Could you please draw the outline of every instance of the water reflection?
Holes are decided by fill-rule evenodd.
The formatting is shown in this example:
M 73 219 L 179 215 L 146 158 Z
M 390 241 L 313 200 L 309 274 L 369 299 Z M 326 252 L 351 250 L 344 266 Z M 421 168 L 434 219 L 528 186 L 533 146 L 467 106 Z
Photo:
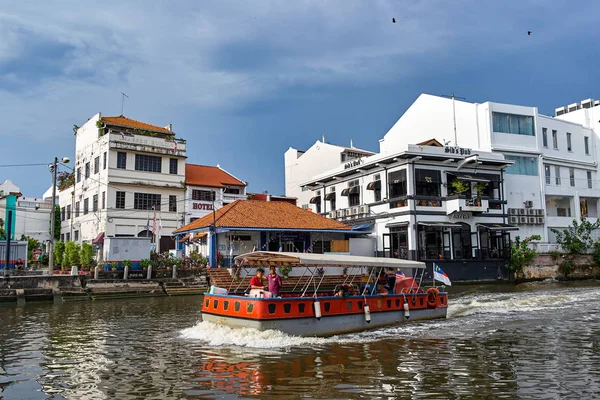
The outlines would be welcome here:
M 505 287 L 501 292 L 497 287 L 471 288 L 453 296 L 460 299 L 450 312 L 453 318 L 325 339 L 290 337 L 274 331 L 232 330 L 203 322 L 195 324 L 199 317 L 200 298 L 184 298 L 72 303 L 68 304 L 27 304 L 23 307 L 0 307 L 0 390 L 5 398 L 44 398 L 103 399 L 241 397 L 260 398 L 398 398 L 402 399 L 435 398 L 594 398 L 600 395 L 600 286 L 539 285 Z

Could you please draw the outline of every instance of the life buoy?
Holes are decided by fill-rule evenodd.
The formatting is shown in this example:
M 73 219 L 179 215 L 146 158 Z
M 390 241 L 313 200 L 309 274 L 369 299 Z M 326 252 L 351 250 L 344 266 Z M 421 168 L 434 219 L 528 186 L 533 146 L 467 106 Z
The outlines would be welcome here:
M 430 288 L 426 290 L 427 298 L 427 304 L 428 308 L 437 308 L 438 304 L 438 298 L 439 290 L 435 288 Z

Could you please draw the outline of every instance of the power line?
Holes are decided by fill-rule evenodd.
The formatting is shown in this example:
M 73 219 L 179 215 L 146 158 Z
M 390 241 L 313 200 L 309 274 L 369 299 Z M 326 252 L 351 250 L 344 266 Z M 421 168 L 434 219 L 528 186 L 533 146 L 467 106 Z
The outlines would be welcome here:
M 0 165 L 0 168 L 11 167 L 23 167 L 42 166 L 47 166 L 51 164 L 52 163 L 31 163 L 27 164 L 8 164 Z

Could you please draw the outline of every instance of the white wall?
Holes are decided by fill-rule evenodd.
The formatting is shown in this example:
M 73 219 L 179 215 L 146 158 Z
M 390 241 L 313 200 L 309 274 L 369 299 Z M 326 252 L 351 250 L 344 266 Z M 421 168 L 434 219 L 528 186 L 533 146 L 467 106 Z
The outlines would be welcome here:
M 50 241 L 50 216 L 52 204 L 51 201 L 46 201 L 42 199 L 34 198 L 29 198 L 19 197 L 17 201 L 15 225 L 15 239 L 19 240 L 22 235 L 28 236 L 41 242 Z M 0 218 L 4 220 L 4 229 L 6 229 L 6 199 L 0 199 Z

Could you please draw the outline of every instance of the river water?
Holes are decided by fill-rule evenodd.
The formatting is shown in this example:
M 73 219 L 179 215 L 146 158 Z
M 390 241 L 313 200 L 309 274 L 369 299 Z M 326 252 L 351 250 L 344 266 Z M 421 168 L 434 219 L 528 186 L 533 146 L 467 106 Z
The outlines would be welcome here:
M 237 397 L 274 398 L 303 398 L 478 399 L 482 398 L 531 399 L 600 399 L 600 282 L 561 283 L 545 282 L 516 285 L 463 286 L 451 289 L 449 319 L 419 323 L 330 338 L 295 338 L 280 333 L 228 329 L 199 321 L 201 297 L 188 297 L 63 303 L 28 303 L 23 306 L 0 305 L 0 398 L 13 399 L 106 399 L 233 398 Z

